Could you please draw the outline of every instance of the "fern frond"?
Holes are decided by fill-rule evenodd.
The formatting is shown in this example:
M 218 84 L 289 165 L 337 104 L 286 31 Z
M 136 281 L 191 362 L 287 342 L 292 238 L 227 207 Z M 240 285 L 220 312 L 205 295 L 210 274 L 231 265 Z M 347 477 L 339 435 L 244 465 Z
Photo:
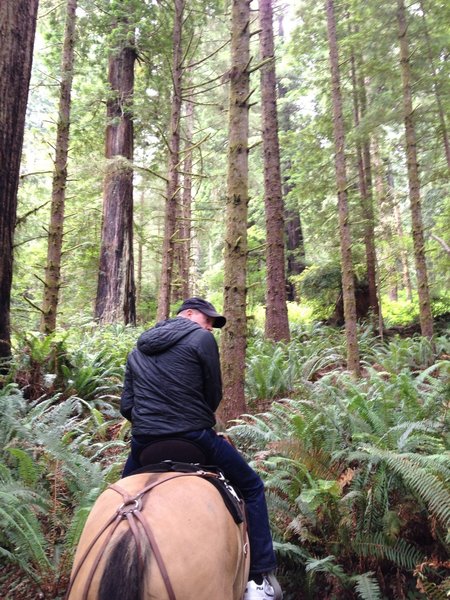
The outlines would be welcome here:
M 394 544 L 388 544 L 385 539 L 381 534 L 374 534 L 370 537 L 358 537 L 351 543 L 357 553 L 363 556 L 379 559 L 385 559 L 402 568 L 412 571 L 419 563 L 423 561 L 424 556 L 418 549 L 402 539 L 398 539 Z
M 345 573 L 341 565 L 335 563 L 335 556 L 330 555 L 326 557 L 321 559 L 317 559 L 309 558 L 306 562 L 305 570 L 312 575 L 316 573 L 321 572 L 327 573 L 336 577 L 340 580 L 344 581 L 348 580 L 348 576 Z
M 353 576 L 351 580 L 355 582 L 355 590 L 360 598 L 363 600 L 381 600 L 383 596 L 382 596 L 380 588 L 377 580 L 373 572 L 368 572 L 360 575 Z
M 371 457 L 375 457 L 386 462 L 390 469 L 401 476 L 403 480 L 409 487 L 414 494 L 418 497 L 427 505 L 429 510 L 442 524 L 445 529 L 450 525 L 450 494 L 448 486 L 443 485 L 441 481 L 421 467 L 414 455 L 410 455 L 398 454 L 369 447 L 367 447 L 363 450 L 368 453 Z
M 83 497 L 82 503 L 77 507 L 67 531 L 66 536 L 66 544 L 70 551 L 72 553 L 76 547 L 90 512 L 96 500 L 104 488 L 102 487 L 93 488 L 85 495 Z
M 276 553 L 279 558 L 288 558 L 298 565 L 304 565 L 305 563 L 310 557 L 309 553 L 305 549 L 293 544 L 286 542 L 280 542 L 274 541 L 273 546 Z
M 29 453 L 19 448 L 9 447 L 4 450 L 17 460 L 17 469 L 20 477 L 26 485 L 31 486 L 29 487 L 35 486 L 42 472 L 42 468 L 35 461 Z

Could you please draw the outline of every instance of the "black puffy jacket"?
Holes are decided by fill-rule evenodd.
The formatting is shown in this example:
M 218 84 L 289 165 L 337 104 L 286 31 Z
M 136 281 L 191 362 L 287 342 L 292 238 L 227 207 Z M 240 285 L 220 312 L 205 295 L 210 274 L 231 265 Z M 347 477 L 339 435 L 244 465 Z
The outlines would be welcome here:
M 214 413 L 222 398 L 222 388 L 218 347 L 213 334 L 196 323 L 183 317 L 163 321 L 145 332 L 138 339 L 137 346 L 128 356 L 120 409 L 122 415 L 132 422 L 132 434 L 156 436 L 175 434 L 212 427 L 216 423 Z

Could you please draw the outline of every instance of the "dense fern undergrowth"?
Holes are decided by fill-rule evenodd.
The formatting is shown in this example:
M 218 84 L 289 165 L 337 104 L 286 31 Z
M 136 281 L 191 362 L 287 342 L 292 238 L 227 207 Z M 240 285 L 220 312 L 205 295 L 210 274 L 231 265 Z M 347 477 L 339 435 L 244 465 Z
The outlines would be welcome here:
M 275 542 L 286 600 L 319 599 L 441 599 L 449 597 L 450 447 L 449 413 L 450 403 L 450 331 L 438 333 L 432 343 L 422 337 L 381 339 L 368 328 L 360 328 L 359 337 L 364 376 L 356 381 L 345 370 L 345 341 L 341 331 L 315 324 L 293 326 L 291 343 L 271 344 L 256 330 L 249 341 L 246 384 L 249 412 L 230 426 L 228 432 L 265 480 Z M 107 484 L 118 479 L 126 456 L 129 426 L 118 414 L 118 404 L 126 356 L 137 336 L 137 329 L 118 327 L 91 327 L 42 338 L 36 334 L 17 341 L 14 363 L 3 377 L 0 402 L 0 597 L 13 600 L 63 598 L 77 540 L 93 502 Z

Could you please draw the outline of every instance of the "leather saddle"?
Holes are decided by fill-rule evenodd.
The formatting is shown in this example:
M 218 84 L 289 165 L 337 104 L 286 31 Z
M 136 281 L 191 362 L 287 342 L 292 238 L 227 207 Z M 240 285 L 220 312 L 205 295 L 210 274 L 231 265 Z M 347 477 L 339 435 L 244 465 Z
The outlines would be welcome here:
M 228 510 L 237 524 L 244 522 L 245 518 L 245 506 L 240 492 L 230 484 L 218 467 L 206 465 L 206 456 L 200 445 L 191 440 L 176 437 L 157 440 L 149 443 L 140 453 L 139 458 L 142 467 L 132 473 L 132 475 L 142 473 L 156 473 L 175 472 L 194 473 L 210 482 L 219 491 Z

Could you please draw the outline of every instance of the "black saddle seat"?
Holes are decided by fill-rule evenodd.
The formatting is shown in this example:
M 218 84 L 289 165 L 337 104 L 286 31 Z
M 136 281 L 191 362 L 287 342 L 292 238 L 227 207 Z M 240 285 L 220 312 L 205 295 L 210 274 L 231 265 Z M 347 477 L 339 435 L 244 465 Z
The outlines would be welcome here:
M 191 463 L 205 465 L 207 462 L 205 454 L 200 446 L 196 442 L 182 438 L 164 438 L 164 439 L 152 441 L 142 451 L 138 457 L 142 466 L 157 464 L 166 461 L 171 461 L 177 463 Z

